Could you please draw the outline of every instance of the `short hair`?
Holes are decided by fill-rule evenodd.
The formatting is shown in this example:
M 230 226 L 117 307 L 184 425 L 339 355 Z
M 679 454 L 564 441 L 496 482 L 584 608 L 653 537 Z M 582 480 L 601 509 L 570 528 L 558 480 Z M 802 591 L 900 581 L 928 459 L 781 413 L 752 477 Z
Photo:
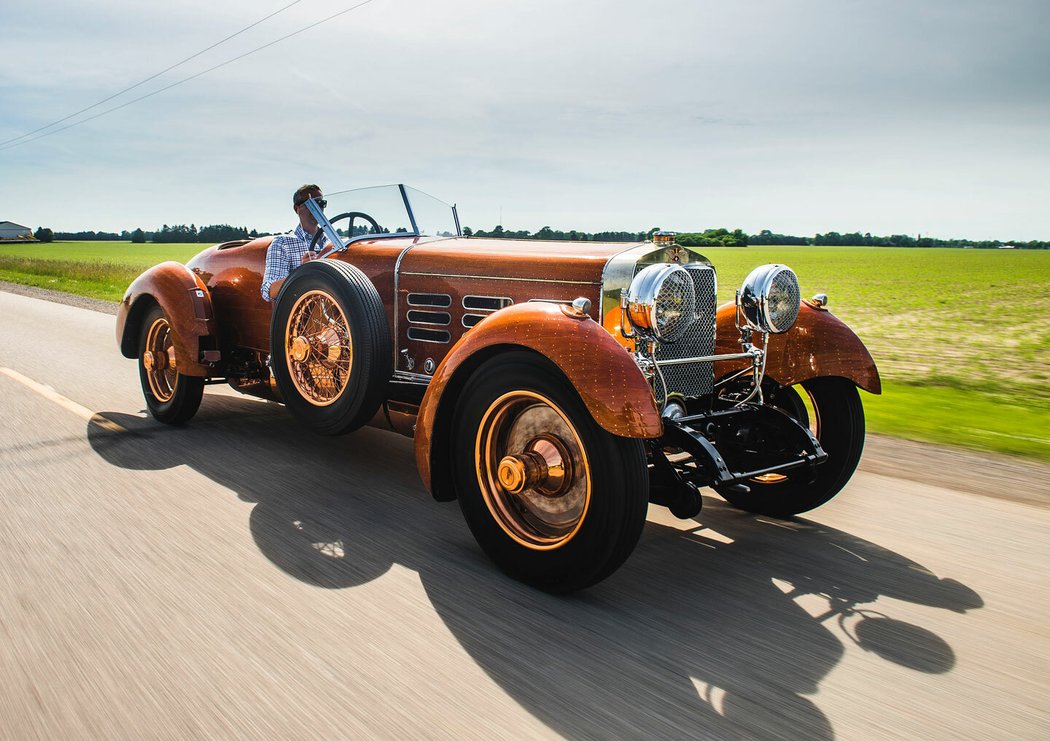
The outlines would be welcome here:
M 319 186 L 315 184 L 304 184 L 297 189 L 293 194 L 293 208 L 297 209 L 301 205 L 307 201 L 311 197 L 310 193 L 314 191 L 320 193 L 322 192 Z

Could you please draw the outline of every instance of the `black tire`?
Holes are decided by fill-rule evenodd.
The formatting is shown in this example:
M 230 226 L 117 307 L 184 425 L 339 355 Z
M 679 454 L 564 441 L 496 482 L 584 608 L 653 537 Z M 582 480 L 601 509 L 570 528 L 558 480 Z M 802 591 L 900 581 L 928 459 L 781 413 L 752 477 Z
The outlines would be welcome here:
M 808 380 L 801 384 L 813 410 L 811 414 L 797 391 L 791 387 L 776 387 L 766 398 L 767 402 L 782 409 L 809 426 L 828 455 L 828 459 L 811 471 L 800 469 L 746 482 L 750 489 L 748 493 L 735 492 L 727 487 L 715 487 L 717 492 L 733 506 L 746 511 L 776 517 L 790 517 L 819 507 L 837 495 L 850 479 L 858 466 L 864 446 L 865 432 L 864 410 L 856 386 L 849 380 L 837 377 L 825 377 Z
M 368 423 L 376 413 L 385 397 L 387 384 L 392 374 L 391 346 L 387 319 L 379 293 L 365 275 L 354 266 L 335 260 L 319 260 L 306 263 L 292 273 L 282 286 L 271 321 L 271 366 L 285 404 L 296 417 L 318 434 L 337 435 L 352 431 Z M 298 359 L 295 352 L 306 354 Z
M 146 314 L 140 328 L 138 348 L 138 363 L 141 387 L 150 414 L 160 422 L 173 425 L 181 425 L 193 417 L 201 404 L 205 378 L 185 375 L 174 368 L 173 330 L 169 319 L 159 305 L 154 305 Z
M 558 368 L 544 358 L 530 351 L 508 351 L 482 364 L 467 381 L 452 420 L 453 471 L 460 508 L 478 544 L 499 567 L 514 578 L 547 591 L 568 592 L 584 588 L 605 579 L 623 563 L 636 545 L 645 522 L 648 502 L 648 472 L 643 441 L 613 436 L 597 425 L 576 392 Z M 541 437 L 565 452 L 565 475 L 557 474 L 564 494 L 540 495 L 551 479 L 527 485 L 515 496 L 495 481 L 494 461 L 529 449 Z M 551 517 L 565 516 L 565 524 L 553 525 L 531 510 L 525 501 L 540 501 L 540 506 L 567 507 Z M 587 492 L 582 506 L 569 506 L 577 493 Z M 518 439 L 519 426 L 529 432 Z M 532 438 L 522 449 L 519 442 Z

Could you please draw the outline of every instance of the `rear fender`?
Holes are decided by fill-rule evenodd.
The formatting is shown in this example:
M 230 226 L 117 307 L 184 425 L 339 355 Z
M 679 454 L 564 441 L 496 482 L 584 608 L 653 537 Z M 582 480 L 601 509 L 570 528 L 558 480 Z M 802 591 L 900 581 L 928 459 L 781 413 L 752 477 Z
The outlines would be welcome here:
M 881 380 L 873 358 L 858 336 L 843 322 L 824 308 L 802 301 L 796 324 L 785 333 L 770 335 L 766 364 L 766 376 L 783 385 L 793 385 L 817 377 L 835 376 L 846 378 L 862 389 L 874 394 L 881 394 Z M 719 308 L 717 315 L 717 353 L 740 353 L 739 333 L 735 326 L 736 309 L 734 303 L 728 303 Z M 716 378 L 723 377 L 734 370 L 746 366 L 734 361 L 722 361 L 715 364 Z
M 597 424 L 614 435 L 635 438 L 659 438 L 663 430 L 660 415 L 649 383 L 630 354 L 600 325 L 587 315 L 576 315 L 569 307 L 551 303 L 531 302 L 511 306 L 491 315 L 472 328 L 449 352 L 436 370 L 420 406 L 415 433 L 415 453 L 421 479 L 437 500 L 454 500 L 450 463 L 452 450 L 450 435 L 452 412 L 470 374 L 486 360 L 507 349 L 530 349 L 546 357 L 558 367 L 576 390 Z
M 212 374 L 213 367 L 219 359 L 217 329 L 210 294 L 202 280 L 186 266 L 170 260 L 151 268 L 138 277 L 127 290 L 118 308 L 116 327 L 116 337 L 122 353 L 127 358 L 137 358 L 142 322 L 148 310 L 154 303 L 161 306 L 172 325 L 177 370 L 184 375 L 205 377 Z

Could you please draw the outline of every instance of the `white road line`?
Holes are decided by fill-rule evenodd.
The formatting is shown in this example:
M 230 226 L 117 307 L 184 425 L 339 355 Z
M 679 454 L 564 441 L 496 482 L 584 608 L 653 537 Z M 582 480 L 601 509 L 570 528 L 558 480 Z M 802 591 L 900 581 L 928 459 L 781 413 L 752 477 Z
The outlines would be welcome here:
M 0 373 L 16 381 L 45 398 L 55 403 L 85 420 L 102 428 L 114 432 L 127 432 L 126 428 L 118 424 L 58 393 L 52 388 L 42 384 L 11 369 L 4 367 L 0 367 Z

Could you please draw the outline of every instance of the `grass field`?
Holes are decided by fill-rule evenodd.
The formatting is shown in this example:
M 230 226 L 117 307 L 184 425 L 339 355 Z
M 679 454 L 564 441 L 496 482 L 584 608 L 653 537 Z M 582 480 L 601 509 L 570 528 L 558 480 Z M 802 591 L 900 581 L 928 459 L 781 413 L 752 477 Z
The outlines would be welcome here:
M 885 382 L 882 397 L 864 395 L 869 430 L 911 438 L 1050 460 L 1050 322 L 1043 308 L 1050 305 L 1050 251 L 817 247 L 748 247 L 704 249 L 719 271 L 719 300 L 731 300 L 735 289 L 754 266 L 769 262 L 787 263 L 798 273 L 804 297 L 820 292 L 829 294 L 831 310 L 853 327 L 871 350 Z M 117 301 L 132 278 L 145 268 L 167 259 L 184 261 L 202 249 L 200 245 L 138 245 L 96 242 L 41 245 L 0 245 L 0 279 Z

